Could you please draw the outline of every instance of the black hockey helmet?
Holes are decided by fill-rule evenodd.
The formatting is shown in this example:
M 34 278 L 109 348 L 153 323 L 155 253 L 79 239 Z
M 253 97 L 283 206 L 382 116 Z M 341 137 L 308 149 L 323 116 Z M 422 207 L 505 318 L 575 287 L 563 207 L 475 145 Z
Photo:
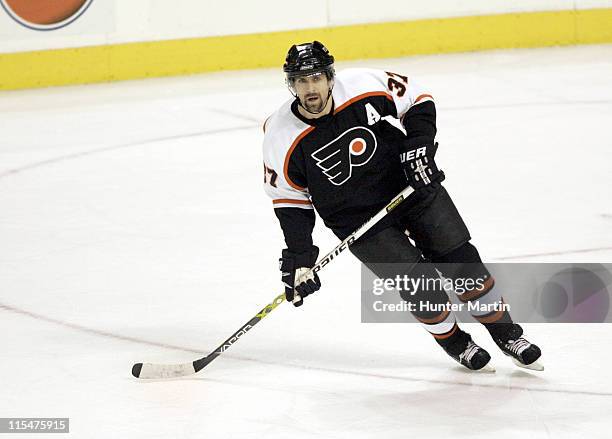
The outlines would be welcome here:
M 283 69 L 287 76 L 287 81 L 295 77 L 305 75 L 321 72 L 325 72 L 329 80 L 333 79 L 334 75 L 334 58 L 329 52 L 327 48 L 320 42 L 315 40 L 315 41 L 292 46 L 288 51 Z

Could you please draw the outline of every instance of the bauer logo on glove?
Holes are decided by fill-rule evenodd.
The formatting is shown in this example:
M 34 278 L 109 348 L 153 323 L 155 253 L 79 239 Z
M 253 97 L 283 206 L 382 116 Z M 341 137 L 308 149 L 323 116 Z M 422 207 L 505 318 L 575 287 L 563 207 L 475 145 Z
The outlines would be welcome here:
M 435 181 L 440 182 L 444 180 L 444 173 L 438 168 L 434 159 L 438 146 L 437 142 L 436 144 L 428 144 L 416 147 L 404 145 L 404 150 L 400 152 L 400 161 L 408 183 L 416 190 L 423 188 Z

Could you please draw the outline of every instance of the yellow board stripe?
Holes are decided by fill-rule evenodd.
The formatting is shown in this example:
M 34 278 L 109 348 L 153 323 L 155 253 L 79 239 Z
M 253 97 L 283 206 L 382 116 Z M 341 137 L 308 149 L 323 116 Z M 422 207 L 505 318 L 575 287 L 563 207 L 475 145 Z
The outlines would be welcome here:
M 398 57 L 421 54 L 445 53 L 507 48 L 519 48 L 612 42 L 612 8 L 598 9 L 506 14 L 356 25 L 292 31 L 123 44 L 5 54 L 0 54 L 0 90 L 5 90 L 189 74 L 225 70 L 234 70 L 267 67 L 280 67 L 290 44 L 319 39 L 327 45 L 338 60 Z

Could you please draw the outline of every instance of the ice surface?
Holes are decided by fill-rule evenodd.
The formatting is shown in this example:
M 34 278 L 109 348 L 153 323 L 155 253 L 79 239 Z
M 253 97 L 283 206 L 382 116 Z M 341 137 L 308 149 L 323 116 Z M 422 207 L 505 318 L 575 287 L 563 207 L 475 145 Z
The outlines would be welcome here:
M 609 437 L 612 389 L 609 377 L 611 325 L 527 325 L 526 334 L 544 348 L 545 373 L 519 371 L 496 348 L 480 326 L 469 327 L 476 340 L 491 351 L 498 372 L 494 376 L 473 374 L 454 364 L 418 325 L 360 324 L 359 266 L 353 257 L 345 254 L 322 273 L 323 289 L 299 310 L 283 304 L 224 355 L 193 378 L 145 383 L 130 377 L 132 362 L 186 362 L 209 352 L 279 293 L 277 261 L 283 238 L 262 187 L 261 122 L 289 96 L 279 69 L 0 93 L 0 417 L 71 417 L 71 438 L 336 438 L 405 437 L 536 438 Z M 612 45 L 508 51 L 340 63 L 337 67 L 370 66 L 401 72 L 429 86 L 438 106 L 439 164 L 447 173 L 446 185 L 471 229 L 473 240 L 487 260 L 612 262 Z M 333 248 L 337 240 L 318 223 L 314 239 L 322 250 Z

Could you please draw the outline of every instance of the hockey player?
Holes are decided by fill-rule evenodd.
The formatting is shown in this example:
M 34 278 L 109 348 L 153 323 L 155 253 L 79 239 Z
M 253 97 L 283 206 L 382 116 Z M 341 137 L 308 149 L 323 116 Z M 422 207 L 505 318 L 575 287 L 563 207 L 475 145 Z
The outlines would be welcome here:
M 335 75 L 333 57 L 319 41 L 291 46 L 287 55 L 284 70 L 287 84 L 294 97 L 281 106 L 264 124 L 264 189 L 273 200 L 274 211 L 280 223 L 287 247 L 283 250 L 280 265 L 287 301 L 299 296 L 294 306 L 300 306 L 305 298 L 319 289 L 321 284 L 317 274 L 308 271 L 316 262 L 318 251 L 311 236 L 315 221 L 314 209 L 338 238 L 343 239 L 382 208 L 408 184 L 415 188 L 415 193 L 349 248 L 353 254 L 379 277 L 411 276 L 437 278 L 436 267 L 448 279 L 472 277 L 486 279 L 481 288 L 466 292 L 459 297 L 463 302 L 492 303 L 494 281 L 483 264 L 476 248 L 471 244 L 468 230 L 442 183 L 444 174 L 435 163 L 436 108 L 431 94 L 401 74 L 370 69 L 347 69 Z M 455 315 L 447 311 L 425 312 L 414 311 L 414 315 L 453 359 L 471 370 L 483 369 L 491 356 L 457 325 Z M 500 349 L 520 366 L 539 369 L 540 349 L 522 337 L 523 329 L 512 321 L 507 311 L 496 311 L 485 314 L 474 313 L 475 318 L 483 323 Z M 422 300 L 443 304 L 449 301 L 444 289 L 401 296 L 408 301 Z

